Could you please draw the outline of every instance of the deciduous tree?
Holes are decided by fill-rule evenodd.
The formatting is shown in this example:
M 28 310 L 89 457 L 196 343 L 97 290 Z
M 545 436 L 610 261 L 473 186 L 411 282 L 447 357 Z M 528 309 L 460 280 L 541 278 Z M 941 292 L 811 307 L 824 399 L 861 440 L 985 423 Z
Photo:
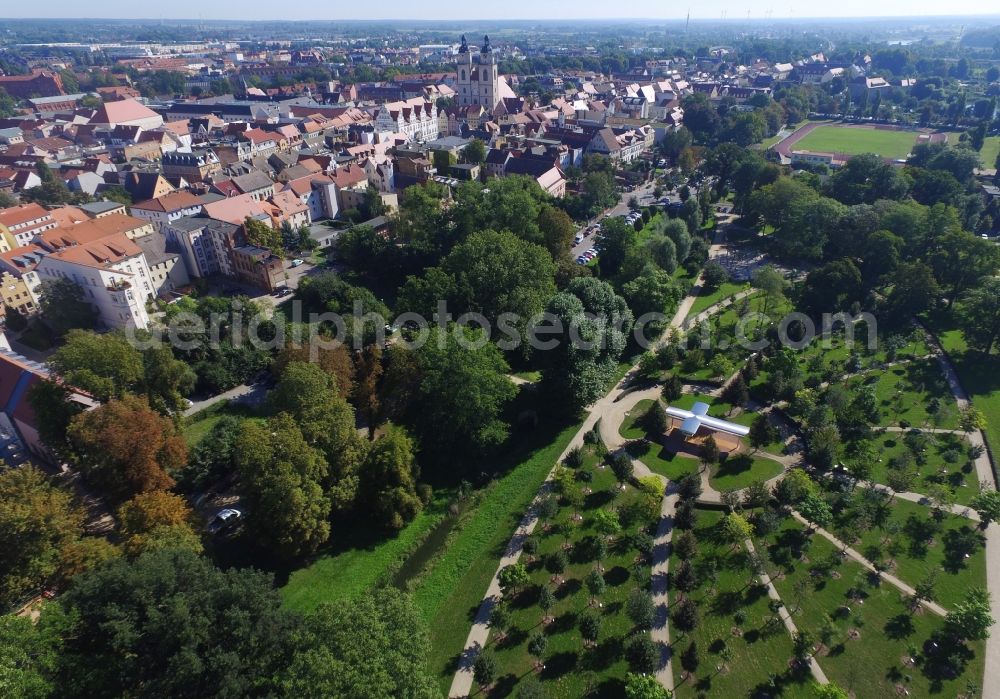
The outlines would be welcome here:
M 187 462 L 187 447 L 171 420 L 153 411 L 144 397 L 126 395 L 119 399 L 114 399 L 93 410 L 76 415 L 71 421 L 68 431 L 68 436 L 76 463 L 87 479 L 115 499 L 124 500 L 136 494 L 149 491 L 169 489 L 175 483 L 171 474 L 179 472 Z

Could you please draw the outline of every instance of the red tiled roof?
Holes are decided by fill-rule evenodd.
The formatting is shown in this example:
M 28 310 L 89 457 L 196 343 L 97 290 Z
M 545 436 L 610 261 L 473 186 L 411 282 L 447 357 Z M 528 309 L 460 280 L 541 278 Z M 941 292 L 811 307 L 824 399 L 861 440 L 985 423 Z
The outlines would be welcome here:
M 131 206 L 132 209 L 137 209 L 150 211 L 163 212 L 167 213 L 183 209 L 196 207 L 202 205 L 203 201 L 193 194 L 185 190 L 179 190 L 167 194 L 160 197 L 136 204 Z

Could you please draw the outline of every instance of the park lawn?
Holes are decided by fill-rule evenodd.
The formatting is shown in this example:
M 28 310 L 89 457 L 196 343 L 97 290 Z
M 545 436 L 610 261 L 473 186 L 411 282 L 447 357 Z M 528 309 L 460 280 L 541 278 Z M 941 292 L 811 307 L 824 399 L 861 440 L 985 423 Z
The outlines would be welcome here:
M 321 554 L 309 565 L 292 573 L 281 591 L 283 603 L 286 607 L 302 612 L 309 612 L 321 603 L 354 598 L 389 580 L 395 569 L 402 565 L 408 556 L 444 518 L 448 498 L 442 493 L 435 493 L 434 501 L 392 538 L 376 538 L 370 533 L 359 531 L 348 537 L 341 537 L 351 542 L 349 549 Z
M 698 460 L 689 456 L 672 452 L 660 443 L 643 439 L 631 443 L 628 447 L 629 454 L 643 463 L 653 472 L 673 481 L 678 481 L 689 474 L 696 473 L 699 469 L 700 465 Z
M 536 383 L 541 379 L 541 372 L 537 370 L 528 370 L 516 372 L 512 375 L 527 382 Z
M 859 532 L 860 540 L 851 547 L 874 562 L 889 558 L 888 546 L 895 539 L 900 551 L 894 556 L 895 566 L 890 566 L 889 572 L 912 586 L 919 583 L 933 572 L 937 574 L 936 594 L 938 603 L 949 609 L 962 600 L 970 587 L 986 587 L 985 555 L 982 536 L 973 520 L 944 512 L 940 532 L 935 533 L 929 527 L 933 523 L 931 507 L 895 498 L 890 505 L 889 517 L 885 524 Z M 965 559 L 960 539 L 963 534 L 976 542 L 973 551 Z M 849 512 L 837 531 L 856 525 Z M 892 527 L 898 527 L 899 531 L 893 534 Z M 934 541 L 930 544 L 925 543 L 929 537 Z
M 828 617 L 834 621 L 836 632 L 829 649 L 821 647 L 816 660 L 829 678 L 858 697 L 895 697 L 897 685 L 908 690 L 912 697 L 957 696 L 969 681 L 979 684 L 984 670 L 984 650 L 981 641 L 970 645 L 975 655 L 957 679 L 943 680 L 938 687 L 934 671 L 919 654 L 925 641 L 944 624 L 941 618 L 929 612 L 911 613 L 905 608 L 898 590 L 887 583 L 871 586 L 872 579 L 858 563 L 840 557 L 835 547 L 821 535 L 809 537 L 795 520 L 787 517 L 778 531 L 765 539 L 771 565 L 772 580 L 799 629 L 812 634 L 818 644 L 821 630 Z M 857 584 L 863 592 L 863 605 L 853 601 L 848 591 Z M 814 564 L 828 560 L 834 562 L 833 572 L 825 573 Z M 919 663 L 915 668 L 904 665 L 903 659 L 916 655 Z M 853 640 L 848 633 L 853 627 L 861 636 Z M 774 560 L 782 561 L 780 566 L 772 564 Z M 804 560 L 797 555 L 800 550 L 805 556 Z
M 996 165 L 997 159 L 1000 154 L 1000 136 L 990 136 L 985 139 L 984 145 L 980 153 L 981 164 L 984 169 L 993 169 Z
M 958 429 L 958 413 L 946 380 L 936 360 L 930 357 L 891 367 L 884 371 L 849 379 L 848 388 L 855 391 L 860 385 L 875 385 L 880 415 L 879 425 L 906 425 L 917 426 L 928 425 L 933 422 L 927 406 L 936 398 L 945 409 L 945 418 L 933 426 L 945 429 Z
M 692 319 L 699 314 L 720 301 L 734 295 L 747 288 L 747 284 L 742 282 L 739 283 L 727 281 L 721 284 L 719 288 L 708 292 L 704 288 L 694 301 L 687 317 Z
M 182 419 L 181 432 L 189 449 L 196 446 L 213 428 L 224 416 L 253 417 L 258 413 L 246 405 L 237 404 L 223 400 Z
M 796 150 L 807 150 L 817 152 L 833 152 L 854 155 L 873 153 L 885 158 L 904 159 L 910 154 L 916 142 L 917 134 L 911 131 L 902 131 L 825 125 L 817 127 L 795 145 Z
M 442 692 L 447 692 L 473 619 L 511 536 L 546 477 L 579 428 L 573 424 L 547 439 L 541 434 L 510 458 L 518 463 L 503 476 L 489 486 L 481 501 L 462 527 L 450 537 L 440 556 L 430 562 L 412 582 L 411 588 L 416 607 L 430 628 L 432 650 L 428 667 L 439 676 Z
M 597 566 L 586 540 L 599 534 L 593 529 L 593 516 L 599 509 L 613 507 L 625 509 L 640 497 L 635 487 L 620 493 L 611 468 L 581 468 L 592 475 L 592 481 L 580 484 L 591 489 L 578 513 L 583 517 L 582 522 L 573 522 L 574 509 L 564 502 L 552 521 L 540 521 L 534 533 L 540 545 L 535 556 L 525 558 L 530 573 L 531 583 L 511 599 L 511 625 L 502 641 L 491 635 L 489 644 L 495 652 L 498 665 L 497 680 L 488 697 L 508 696 L 523 678 L 534 675 L 543 686 L 546 697 L 573 699 L 583 696 L 618 697 L 623 696 L 623 681 L 628 668 L 622 653 L 623 642 L 634 626 L 626 614 L 626 603 L 633 589 L 648 587 L 648 561 L 643 561 L 645 575 L 636 576 L 637 550 L 630 545 L 624 534 L 617 535 L 603 562 L 606 590 L 599 598 L 600 634 L 596 646 L 586 649 L 578 627 L 578 619 L 589 607 L 590 595 L 585 586 L 586 577 Z M 535 659 L 527 650 L 528 638 L 535 632 L 545 633 L 547 645 L 543 658 L 545 669 L 537 673 L 534 669 Z M 547 557 L 565 548 L 570 563 L 562 574 L 563 582 L 557 586 L 552 572 L 546 568 Z M 543 611 L 536 605 L 542 587 L 548 587 L 555 597 L 555 603 L 548 613 L 554 620 L 547 626 L 543 624 Z M 629 533 L 642 525 L 648 532 L 656 525 L 658 509 L 650 520 L 628 526 Z
M 960 331 L 946 326 L 937 330 L 937 337 L 954 364 L 963 388 L 970 396 L 975 407 L 982 412 L 986 422 L 986 436 L 992 448 L 1000 448 L 1000 355 L 993 353 L 987 356 L 980 352 L 968 348 Z
M 646 430 L 638 424 L 643 415 L 650 409 L 654 402 L 652 399 L 644 399 L 637 402 L 626 414 L 624 420 L 619 428 L 619 434 L 624 438 L 629 440 L 640 439 L 646 437 Z
M 779 475 L 784 471 L 784 466 L 770 458 L 748 454 L 735 454 L 730 456 L 717 466 L 713 467 L 713 471 L 710 480 L 715 489 L 721 492 L 745 489 L 754 481 L 766 481 Z
M 925 462 L 921 464 L 915 460 L 911 462 L 919 474 L 910 490 L 915 492 L 926 494 L 932 484 L 943 484 L 952 492 L 956 503 L 966 505 L 979 493 L 980 489 L 974 465 L 968 458 L 967 451 L 971 445 L 962 435 L 947 433 L 941 434 L 925 433 L 930 442 L 922 456 Z M 886 484 L 888 479 L 888 466 L 892 458 L 909 450 L 904 441 L 904 433 L 887 433 L 875 439 L 875 449 L 880 452 L 880 456 L 872 471 L 871 478 L 876 483 Z M 958 451 L 959 459 L 950 463 L 944 456 Z
M 792 641 L 783 625 L 772 621 L 766 589 L 751 582 L 756 576 L 747 564 L 743 548 L 734 551 L 729 544 L 722 542 L 719 529 L 723 514 L 720 510 L 699 509 L 695 531 L 699 550 L 691 561 L 701 583 L 690 595 L 698 605 L 700 622 L 692 632 L 684 632 L 672 624 L 670 631 L 674 654 L 672 665 L 675 678 L 675 697 L 682 699 L 693 697 L 753 697 L 755 689 L 763 689 L 773 675 L 784 687 L 782 698 L 811 696 L 805 687 L 811 677 L 794 674 L 789 670 L 789 661 L 792 656 Z M 685 677 L 680 657 L 692 641 L 698 645 L 700 662 L 692 677 Z M 718 652 L 726 645 L 733 651 L 733 657 L 727 672 L 716 669 L 723 664 Z M 736 626 L 734 614 L 741 609 L 746 616 L 741 635 L 732 633 Z M 707 569 L 714 560 L 718 576 L 714 592 Z M 674 548 L 669 566 L 672 572 L 677 570 L 681 563 Z M 676 608 L 679 591 L 670 590 L 671 611 Z

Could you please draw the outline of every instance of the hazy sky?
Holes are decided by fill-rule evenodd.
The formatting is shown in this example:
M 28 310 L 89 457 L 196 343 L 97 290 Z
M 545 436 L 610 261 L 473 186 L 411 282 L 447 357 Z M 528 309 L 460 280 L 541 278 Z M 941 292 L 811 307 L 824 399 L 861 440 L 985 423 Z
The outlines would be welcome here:
M 10 2 L 0 9 L 0 16 L 63 18 L 87 17 L 173 19 L 246 19 L 257 20 L 280 19 L 306 20 L 311 19 L 522 19 L 619 18 L 683 18 L 689 10 L 692 18 L 719 19 L 724 11 L 728 19 L 745 18 L 749 9 L 751 18 L 763 18 L 769 11 L 773 17 L 835 17 L 994 14 L 1000 13 L 997 0 L 959 0 L 944 4 L 930 0 L 839 0 L 835 2 L 795 2 L 791 0 L 688 0 L 684 3 L 665 0 L 633 0 L 629 2 L 615 2 L 611 0 L 548 0 L 538 3 L 516 2 L 460 2 L 456 0 L 382 0 L 375 2 L 336 0 L 329 2 L 276 2 L 272 0 L 243 0 L 239 2 L 205 2 L 201 0 L 174 0 L 164 3 L 141 3 L 134 0 L 48 0 L 42 3 Z

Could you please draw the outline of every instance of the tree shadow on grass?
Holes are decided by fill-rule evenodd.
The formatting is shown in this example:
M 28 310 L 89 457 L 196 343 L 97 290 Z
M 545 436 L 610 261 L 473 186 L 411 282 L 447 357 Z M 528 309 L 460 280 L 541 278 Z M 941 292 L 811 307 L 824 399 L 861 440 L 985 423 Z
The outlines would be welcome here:
M 954 574 L 967 567 L 967 558 L 972 556 L 975 552 L 985 544 L 985 539 L 981 533 L 967 526 L 956 529 L 948 530 L 943 536 L 943 544 L 945 548 L 945 559 L 942 565 L 946 572 Z
M 622 566 L 616 566 L 605 572 L 604 579 L 608 586 L 615 587 L 621 586 L 628 581 L 631 575 L 628 569 L 627 569 Z
M 554 654 L 545 660 L 545 667 L 541 674 L 543 679 L 555 679 L 563 676 L 573 671 L 577 665 L 579 655 L 575 652 L 565 651 Z
M 562 600 L 575 594 L 582 589 L 582 584 L 580 580 L 575 578 L 571 578 L 564 581 L 555 592 L 556 599 Z
M 590 669 L 597 671 L 603 670 L 614 664 L 621 657 L 622 651 L 621 638 L 612 637 L 603 640 L 585 654 L 581 664 Z
M 900 640 L 908 637 L 915 632 L 915 627 L 911 615 L 905 613 L 901 613 L 889 619 L 884 626 L 884 631 L 887 637 L 894 640 Z

